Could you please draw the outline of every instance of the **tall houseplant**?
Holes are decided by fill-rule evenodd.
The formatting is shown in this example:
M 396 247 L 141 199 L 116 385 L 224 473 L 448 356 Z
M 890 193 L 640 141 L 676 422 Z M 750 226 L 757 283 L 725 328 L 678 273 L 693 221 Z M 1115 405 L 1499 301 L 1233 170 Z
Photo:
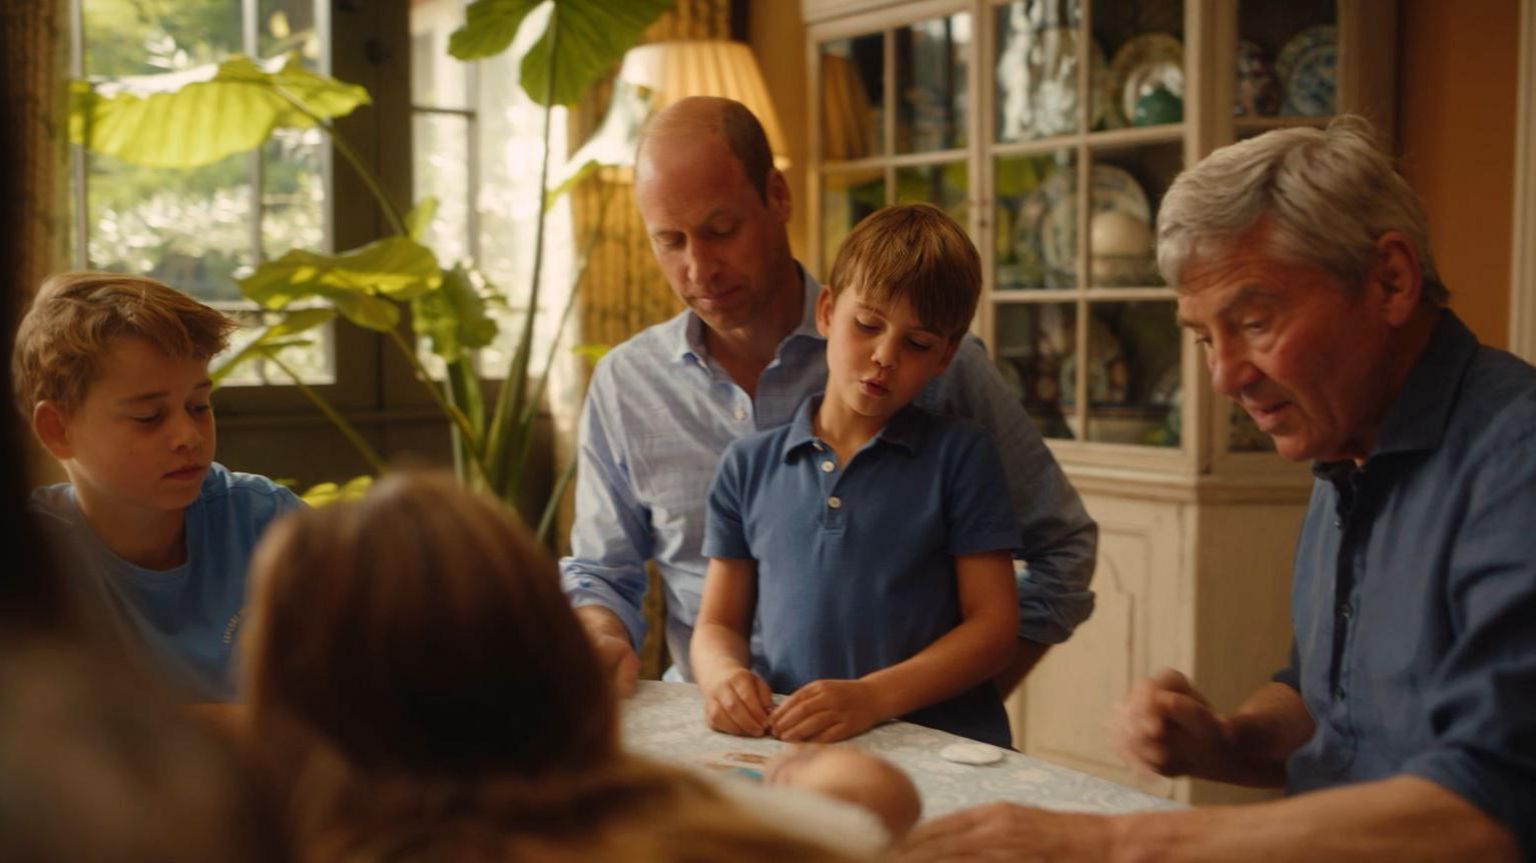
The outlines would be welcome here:
M 338 253 L 295 248 L 237 280 L 243 296 L 282 316 L 214 371 L 218 377 L 259 356 L 283 371 L 376 470 L 384 470 L 383 460 L 353 426 L 283 360 L 282 349 L 304 343 L 306 332 L 340 317 L 385 337 L 411 365 L 447 421 L 459 480 L 516 506 L 534 440 L 535 421 L 555 346 L 537 367 L 531 352 L 543 265 L 545 215 L 558 190 L 546 194 L 536 220 L 531 281 L 517 341 L 495 400 L 488 404 L 471 352 L 490 344 L 499 329 L 486 304 L 507 301 L 465 266 L 445 267 L 423 238 L 436 206 L 429 200 L 403 213 L 331 123 L 371 101 L 365 89 L 307 70 L 294 56 L 261 62 L 238 55 L 216 65 L 104 85 L 75 81 L 73 88 L 72 134 L 89 149 L 129 163 L 153 167 L 193 168 L 262 146 L 277 130 L 319 128 L 369 189 L 392 231 L 387 237 Z M 550 119 L 555 106 L 573 103 L 617 62 L 673 0 L 477 0 L 466 8 L 466 24 L 450 38 L 450 54 L 467 62 L 505 52 L 532 11 L 550 6 L 542 34 L 520 61 L 522 88 L 544 109 L 539 189 L 548 189 Z M 441 384 L 431 378 L 401 326 L 408 311 L 414 331 L 444 363 L 445 375 Z M 543 537 L 571 470 L 565 469 L 537 524 Z

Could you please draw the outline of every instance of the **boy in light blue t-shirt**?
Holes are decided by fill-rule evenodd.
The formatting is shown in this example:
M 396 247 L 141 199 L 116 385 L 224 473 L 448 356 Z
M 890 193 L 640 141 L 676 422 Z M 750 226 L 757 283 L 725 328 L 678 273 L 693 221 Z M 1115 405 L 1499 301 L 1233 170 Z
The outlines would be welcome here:
M 829 742 L 857 735 L 880 721 L 897 717 L 1004 746 L 1009 744 L 1008 724 L 993 679 L 1013 655 L 1017 617 L 1012 553 L 1021 540 L 996 446 L 987 430 L 966 421 L 928 413 L 910 403 L 948 364 L 968 327 L 980 294 L 978 254 L 959 225 L 934 206 L 919 204 L 888 207 L 861 221 L 842 245 L 817 305 L 817 329 L 827 338 L 827 390 L 803 404 L 789 425 L 740 439 L 726 449 L 710 493 L 703 553 L 711 559 L 690 652 L 694 676 L 706 696 L 706 718 L 714 729 L 753 737 L 769 733 L 783 740 Z M 754 622 L 761 631 L 762 657 L 748 655 Z M 777 706 L 771 693 L 790 693 Z
M 227 701 L 233 697 L 232 657 L 245 596 L 247 562 L 258 539 L 275 516 L 303 505 L 293 493 L 260 476 L 230 472 L 212 461 L 216 439 L 207 362 L 224 347 L 235 324 L 222 314 L 158 282 L 124 274 L 79 272 L 51 277 L 40 290 L 18 329 L 12 363 L 17 402 L 39 441 L 62 465 L 71 482 L 35 490 L 29 508 L 74 556 L 87 595 L 93 595 L 132 640 L 141 641 L 167 677 L 197 700 Z

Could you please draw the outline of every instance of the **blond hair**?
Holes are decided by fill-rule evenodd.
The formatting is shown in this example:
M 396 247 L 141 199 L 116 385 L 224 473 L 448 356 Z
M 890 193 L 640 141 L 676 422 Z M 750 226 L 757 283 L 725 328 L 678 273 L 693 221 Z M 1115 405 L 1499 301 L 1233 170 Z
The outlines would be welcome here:
M 737 812 L 699 779 L 619 753 L 616 699 L 560 586 L 555 564 L 506 506 L 461 488 L 447 474 L 406 472 L 386 476 L 362 500 L 294 513 L 270 528 L 252 562 L 252 617 L 243 647 L 253 742 L 272 779 L 302 858 L 313 861 L 544 860 L 832 859 L 832 855 L 763 827 Z
M 53 275 L 42 284 L 17 331 L 12 359 L 14 398 L 24 416 L 30 416 L 37 402 L 54 401 L 67 413 L 79 407 L 90 385 L 100 377 L 102 360 L 114 338 L 141 337 L 172 358 L 208 359 L 223 350 L 236 323 L 221 313 L 153 279 L 117 273 L 80 271 Z
M 1449 296 L 1436 270 L 1429 243 L 1428 224 L 1420 200 L 1376 142 L 1371 125 L 1359 116 L 1341 115 L 1324 129 L 1305 127 L 1276 130 L 1219 149 L 1180 174 L 1163 199 L 1157 221 L 1157 255 L 1159 268 L 1166 282 L 1177 286 L 1190 259 L 1226 254 L 1263 221 L 1272 228 L 1265 233 L 1271 254 L 1284 261 L 1321 268 L 1350 286 L 1360 285 L 1377 254 L 1376 244 L 1381 235 L 1395 230 L 1408 238 L 1419 260 L 1425 302 L 1443 306 Z
M 851 286 L 865 299 L 881 305 L 902 298 L 908 300 L 922 324 L 956 342 L 964 335 L 974 315 L 980 294 L 981 274 L 979 254 L 962 227 L 938 207 L 925 203 L 886 206 L 862 220 L 843 242 L 832 265 L 827 287 L 835 298 Z

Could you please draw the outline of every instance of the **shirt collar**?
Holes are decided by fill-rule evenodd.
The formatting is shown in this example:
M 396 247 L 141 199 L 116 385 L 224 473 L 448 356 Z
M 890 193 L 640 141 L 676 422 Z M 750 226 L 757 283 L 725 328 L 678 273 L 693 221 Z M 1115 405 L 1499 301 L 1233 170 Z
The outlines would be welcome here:
M 914 404 L 908 404 L 888 421 L 873 440 L 904 449 L 909 453 L 915 453 L 919 450 L 923 437 L 925 411 Z M 818 393 L 805 399 L 797 409 L 785 438 L 780 457 L 787 462 L 795 452 L 804 447 L 818 444 L 813 427 L 813 418 L 824 397 L 824 393 Z
M 1460 383 L 1478 348 L 1478 340 L 1450 309 L 1443 309 L 1429 341 L 1405 381 L 1404 385 L 1384 417 L 1377 443 L 1368 458 L 1391 454 L 1435 450 L 1440 446 L 1454 406 Z M 1326 478 L 1338 474 L 1337 463 L 1320 463 L 1314 466 L 1314 475 Z
M 665 325 L 672 328 L 667 340 L 674 345 L 673 354 L 679 361 L 696 361 L 708 355 L 704 342 L 704 323 L 692 309 L 688 309 Z M 816 302 L 821 289 L 820 285 L 798 261 L 795 266 L 802 276 L 804 293 L 802 317 L 800 323 L 780 344 L 776 354 L 781 356 L 785 345 L 797 339 L 806 338 L 825 341 L 817 331 L 815 318 Z

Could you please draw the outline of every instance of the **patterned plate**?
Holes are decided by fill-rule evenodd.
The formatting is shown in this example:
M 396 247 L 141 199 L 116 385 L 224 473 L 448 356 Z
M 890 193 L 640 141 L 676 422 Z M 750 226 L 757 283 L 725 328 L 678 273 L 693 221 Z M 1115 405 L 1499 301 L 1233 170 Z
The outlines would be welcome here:
M 1079 281 L 1075 276 L 1077 240 L 1077 223 L 1075 185 L 1075 168 L 1052 174 L 1033 195 L 1027 197 L 1021 209 L 1019 229 L 1033 228 L 1033 237 L 1046 270 L 1048 285 L 1054 287 L 1073 285 Z M 1092 205 L 1095 212 L 1118 210 L 1150 225 L 1150 205 L 1147 195 L 1135 178 L 1121 167 L 1098 163 L 1092 170 Z M 1026 214 L 1036 217 L 1026 221 Z
M 1285 113 L 1289 115 L 1312 116 L 1325 116 L 1335 111 L 1337 49 L 1335 43 L 1318 44 L 1308 50 L 1297 59 L 1290 75 L 1285 81 Z
M 1127 123 L 1133 114 L 1136 100 L 1144 94 L 1131 86 L 1133 73 L 1137 73 L 1137 86 L 1148 82 L 1149 71 L 1141 68 L 1163 63 L 1170 63 L 1177 69 L 1178 87 L 1175 93 L 1182 96 L 1184 57 L 1183 47 L 1179 40 L 1169 33 L 1142 33 L 1126 41 L 1115 54 L 1110 64 L 1110 92 L 1117 95 L 1116 108 Z M 1175 89 L 1164 82 L 1170 90 Z
M 1337 29 L 1330 25 L 1320 25 L 1301 30 L 1283 46 L 1275 61 L 1275 72 L 1284 90 L 1282 114 L 1313 116 L 1332 113 L 1336 81 Z

